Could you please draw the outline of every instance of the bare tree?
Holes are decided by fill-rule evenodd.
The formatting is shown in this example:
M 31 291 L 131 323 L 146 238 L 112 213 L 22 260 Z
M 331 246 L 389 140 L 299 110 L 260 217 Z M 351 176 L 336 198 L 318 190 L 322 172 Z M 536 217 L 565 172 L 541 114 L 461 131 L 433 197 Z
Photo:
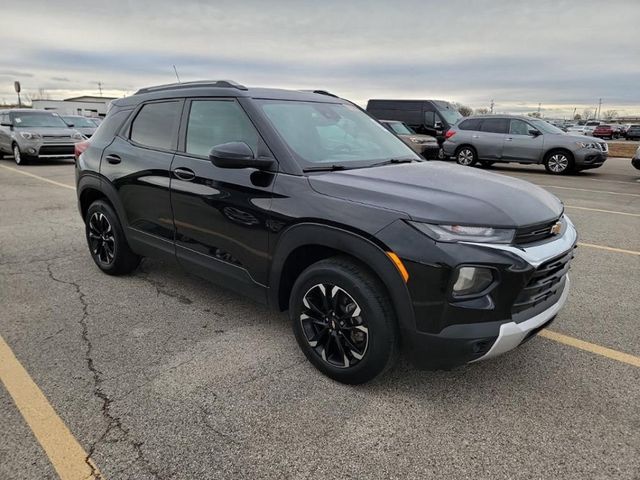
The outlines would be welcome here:
M 454 102 L 453 104 L 458 111 L 463 117 L 467 117 L 473 114 L 473 110 L 470 106 L 464 105 L 458 102 Z
M 578 120 L 582 120 L 582 115 L 578 113 L 576 113 L 573 118 L 573 120 L 580 121 Z
M 533 112 L 527 113 L 527 116 L 535 118 L 541 118 L 541 113 L 537 111 L 535 112 Z
M 588 109 L 584 109 L 583 113 L 582 114 L 582 119 L 586 120 L 593 119 L 595 114 L 594 110 Z
M 488 114 L 490 109 L 482 107 L 484 108 L 479 108 L 475 110 L 475 113 L 478 114 Z
M 618 116 L 618 112 L 615 110 L 608 110 L 603 113 L 604 117 L 606 120 L 610 120 L 614 119 Z
M 47 91 L 43 88 L 39 88 L 36 94 L 31 95 L 31 99 L 34 100 L 47 100 L 51 99 Z

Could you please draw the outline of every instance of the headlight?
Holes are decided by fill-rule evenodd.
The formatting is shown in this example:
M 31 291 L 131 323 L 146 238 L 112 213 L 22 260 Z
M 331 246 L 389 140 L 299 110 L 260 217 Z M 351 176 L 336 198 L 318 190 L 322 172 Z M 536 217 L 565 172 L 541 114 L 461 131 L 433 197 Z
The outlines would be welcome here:
M 413 226 L 431 238 L 438 241 L 445 242 L 457 242 L 461 241 L 491 243 L 511 243 L 515 233 L 515 229 L 502 229 L 490 227 L 465 226 L 461 225 L 439 225 L 416 222 L 408 222 Z
M 78 132 L 76 132 L 71 135 L 72 140 L 73 139 L 78 140 L 84 140 L 86 137 L 80 133 Z
M 598 146 L 594 143 L 579 142 L 575 142 L 576 146 L 577 146 L 580 148 L 587 148 L 596 149 L 597 147 Z
M 458 267 L 456 280 L 452 288 L 452 293 L 454 297 L 466 296 L 482 292 L 488 288 L 492 284 L 494 279 L 492 270 L 488 268 L 468 266 Z
M 421 144 L 419 143 L 423 143 L 423 141 L 419 139 L 414 137 L 410 137 L 410 141 L 414 143 Z
M 27 132 L 20 132 L 20 136 L 25 139 L 28 140 L 33 140 L 40 139 L 41 137 L 41 135 L 37 133 Z

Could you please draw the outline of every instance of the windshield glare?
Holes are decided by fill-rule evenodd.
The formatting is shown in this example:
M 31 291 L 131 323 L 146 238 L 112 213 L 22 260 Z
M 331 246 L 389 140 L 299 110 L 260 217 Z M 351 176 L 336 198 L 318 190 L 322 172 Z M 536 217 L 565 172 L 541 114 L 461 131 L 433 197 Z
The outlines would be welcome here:
M 563 134 L 566 132 L 544 121 L 540 120 L 530 120 L 530 123 L 541 132 L 551 134 Z
M 358 166 L 362 166 L 392 159 L 421 159 L 408 146 L 384 127 L 353 105 L 309 102 L 269 100 L 261 100 L 260 104 L 262 109 L 277 131 L 303 164 L 321 164 L 325 163 Z
M 438 113 L 448 124 L 452 126 L 458 122 L 462 117 L 462 116 L 458 110 L 450 104 L 442 102 L 438 102 Z M 446 105 L 443 108 L 442 105 Z
M 92 121 L 86 118 L 82 117 L 78 117 L 62 116 L 63 120 L 68 124 L 72 124 L 76 127 L 81 128 L 94 128 L 97 126 Z
M 33 112 L 12 113 L 12 118 L 13 124 L 17 127 L 25 127 L 30 128 L 47 127 L 68 128 L 67 124 L 57 115 L 47 113 Z
M 390 122 L 389 125 L 396 134 L 401 135 L 411 135 L 415 133 L 407 126 L 404 123 L 400 122 Z

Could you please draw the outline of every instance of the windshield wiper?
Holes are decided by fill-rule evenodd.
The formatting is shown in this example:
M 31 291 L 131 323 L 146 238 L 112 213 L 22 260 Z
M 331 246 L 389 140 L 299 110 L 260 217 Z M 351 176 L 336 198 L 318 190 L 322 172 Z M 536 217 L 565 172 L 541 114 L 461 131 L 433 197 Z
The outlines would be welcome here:
M 325 165 L 309 167 L 303 169 L 303 172 L 326 171 L 329 171 L 346 170 L 346 166 L 337 164 L 332 164 L 330 165 Z
M 419 160 L 411 158 L 393 158 L 388 160 L 370 165 L 370 167 L 380 166 L 384 165 L 393 164 L 398 164 L 411 163 L 415 161 L 418 162 Z

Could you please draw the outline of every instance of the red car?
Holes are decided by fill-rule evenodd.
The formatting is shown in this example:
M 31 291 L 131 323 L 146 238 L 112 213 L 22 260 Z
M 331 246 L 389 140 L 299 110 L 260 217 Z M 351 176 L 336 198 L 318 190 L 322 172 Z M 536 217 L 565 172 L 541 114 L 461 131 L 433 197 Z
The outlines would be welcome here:
M 594 130 L 591 136 L 595 137 L 613 139 L 615 134 L 615 128 L 611 125 L 598 125 Z

